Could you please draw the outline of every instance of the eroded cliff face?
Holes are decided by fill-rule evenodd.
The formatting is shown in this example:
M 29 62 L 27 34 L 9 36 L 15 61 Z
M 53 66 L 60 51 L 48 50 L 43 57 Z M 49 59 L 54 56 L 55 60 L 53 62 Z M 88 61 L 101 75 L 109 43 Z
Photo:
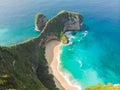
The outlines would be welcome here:
M 79 21 L 81 21 L 79 17 L 77 15 L 73 17 L 69 15 L 68 19 L 69 18 L 65 23 L 64 26 L 64 31 L 71 30 L 80 30 L 81 26 L 81 22 Z
M 81 14 L 72 12 L 64 11 L 59 12 L 55 17 L 54 17 L 46 23 L 46 25 L 43 30 L 43 32 L 40 37 L 41 40 L 41 38 L 44 40 L 40 41 L 41 44 L 45 46 L 47 42 L 48 42 L 54 39 L 61 41 L 62 41 L 61 38 L 61 33 L 63 33 L 63 34 L 68 31 L 76 31 L 80 30 L 82 26 L 81 25 L 83 21 L 83 18 Z M 65 43 L 68 43 L 68 40 L 66 36 L 65 36 L 66 38 L 66 42 L 64 39 Z M 45 44 L 42 44 L 43 43 Z
M 43 29 L 45 26 L 48 20 L 49 19 L 45 18 L 47 17 L 42 14 L 36 14 L 35 21 L 35 28 L 37 31 L 42 30 L 43 30 Z

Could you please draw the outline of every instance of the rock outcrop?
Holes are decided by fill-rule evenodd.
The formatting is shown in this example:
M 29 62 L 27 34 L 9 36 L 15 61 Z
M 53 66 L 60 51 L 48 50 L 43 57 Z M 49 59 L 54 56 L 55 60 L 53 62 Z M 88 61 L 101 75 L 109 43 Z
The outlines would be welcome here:
M 72 12 L 62 11 L 58 14 L 63 15 L 61 16 L 65 15 L 66 17 L 65 18 L 63 17 L 64 27 L 64 32 L 69 31 L 80 30 L 82 26 L 83 18 L 81 14 Z
M 35 30 L 40 31 L 38 30 L 43 30 L 44 26 L 45 28 L 46 22 L 49 20 L 46 18 L 47 17 L 42 14 L 36 14 L 35 19 Z
M 66 32 L 71 30 L 73 31 L 77 31 L 81 29 L 81 25 L 83 21 L 83 19 L 82 15 L 78 13 L 65 11 L 62 11 L 60 12 L 54 17 L 50 20 L 49 20 L 44 28 L 44 29 L 43 33 L 42 33 L 40 38 L 44 37 L 42 41 L 40 43 L 44 42 L 45 43 L 41 45 L 46 45 L 47 42 L 48 42 L 53 39 L 56 39 L 63 42 L 63 43 L 67 43 L 69 42 L 67 38 L 64 34 Z M 55 38 L 50 38 L 52 37 L 57 37 Z M 48 41 L 46 42 L 44 41 Z

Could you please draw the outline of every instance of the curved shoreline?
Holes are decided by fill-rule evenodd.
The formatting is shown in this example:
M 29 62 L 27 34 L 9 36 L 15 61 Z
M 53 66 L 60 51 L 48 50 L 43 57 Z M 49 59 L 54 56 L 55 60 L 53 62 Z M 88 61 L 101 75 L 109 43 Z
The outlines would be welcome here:
M 47 60 L 49 68 L 49 71 L 52 75 L 53 73 L 55 83 L 57 87 L 61 90 L 82 90 L 76 85 L 71 84 L 67 78 L 63 76 L 63 75 L 59 68 L 60 65 L 58 64 L 60 64 L 59 57 L 58 57 L 60 53 L 60 49 L 61 43 L 56 40 L 54 40 L 50 42 L 46 45 L 45 56 Z

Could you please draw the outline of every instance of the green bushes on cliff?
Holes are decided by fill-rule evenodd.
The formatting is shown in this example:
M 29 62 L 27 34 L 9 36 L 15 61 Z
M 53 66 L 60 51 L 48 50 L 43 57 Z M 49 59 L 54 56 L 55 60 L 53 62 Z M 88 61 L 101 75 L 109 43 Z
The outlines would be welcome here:
M 63 43 L 67 43 L 67 39 L 63 32 L 61 32 L 60 37 L 61 42 Z
M 38 23 L 38 19 L 43 16 L 43 14 L 37 13 L 35 16 L 35 25 L 39 24 Z
M 109 83 L 110 84 L 106 85 L 99 84 L 95 86 L 91 86 L 91 87 L 84 89 L 87 90 L 120 90 L 120 85 L 114 86 L 113 84 Z
M 0 90 L 12 89 L 21 90 L 58 90 L 55 85 L 54 81 L 53 80 L 53 76 L 52 76 L 48 73 L 48 69 L 47 62 L 44 56 L 44 54 L 45 48 L 43 48 L 39 47 L 39 42 L 41 41 L 37 38 L 30 40 L 26 42 L 15 46 L 9 47 L 0 47 L 0 80 L 2 84 L 0 84 Z

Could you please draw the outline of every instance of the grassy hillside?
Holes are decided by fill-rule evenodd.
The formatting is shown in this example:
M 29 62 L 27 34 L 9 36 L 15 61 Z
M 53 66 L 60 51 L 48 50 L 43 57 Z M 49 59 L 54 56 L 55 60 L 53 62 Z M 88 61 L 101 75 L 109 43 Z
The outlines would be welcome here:
M 39 22 L 38 21 L 40 20 L 38 19 L 44 16 L 44 15 L 40 13 L 37 13 L 35 16 L 35 25 L 38 26 Z
M 120 85 L 114 86 L 113 84 L 109 83 L 110 84 L 106 85 L 99 84 L 95 86 L 90 87 L 84 90 L 120 90 Z
M 28 90 L 58 90 L 55 85 L 53 79 L 52 80 L 53 76 L 49 74 L 48 73 L 48 68 L 47 63 L 45 59 L 44 54 L 45 48 L 42 48 L 38 46 L 39 42 L 39 40 L 40 39 L 36 38 L 22 44 L 10 47 L 0 47 L 0 81 L 0 90 L 3 90 L 11 88 L 13 89 Z

